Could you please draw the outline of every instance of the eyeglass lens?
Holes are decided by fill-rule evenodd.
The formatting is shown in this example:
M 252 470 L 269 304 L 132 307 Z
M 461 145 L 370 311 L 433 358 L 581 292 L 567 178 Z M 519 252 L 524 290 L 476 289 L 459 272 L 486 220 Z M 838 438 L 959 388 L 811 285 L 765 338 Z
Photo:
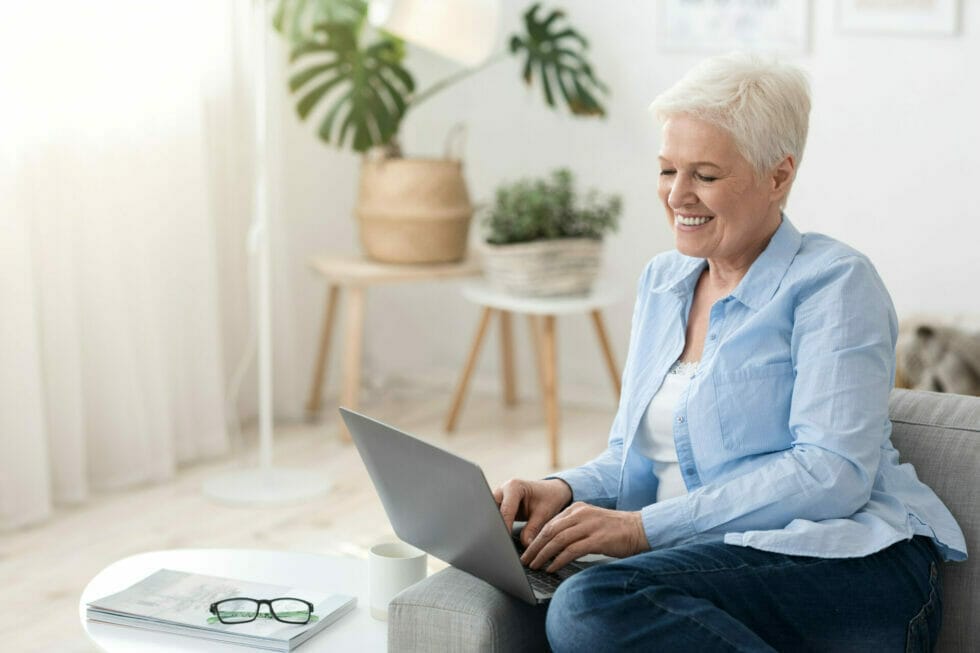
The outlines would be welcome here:
M 307 604 L 298 600 L 286 598 L 272 600 L 271 605 L 272 613 L 281 621 L 289 623 L 307 623 L 310 618 L 310 612 Z
M 241 623 L 251 621 L 257 617 L 259 605 L 257 601 L 246 599 L 232 599 L 219 602 L 216 606 L 217 610 L 217 615 L 222 623 Z
M 275 619 L 287 623 L 304 624 L 309 622 L 311 618 L 310 608 L 308 604 L 300 600 L 288 598 L 281 598 L 261 603 L 269 605 L 271 612 L 260 612 L 260 602 L 252 599 L 236 598 L 221 601 L 215 604 L 216 615 L 221 622 L 228 624 L 243 623 L 255 620 L 256 618 Z

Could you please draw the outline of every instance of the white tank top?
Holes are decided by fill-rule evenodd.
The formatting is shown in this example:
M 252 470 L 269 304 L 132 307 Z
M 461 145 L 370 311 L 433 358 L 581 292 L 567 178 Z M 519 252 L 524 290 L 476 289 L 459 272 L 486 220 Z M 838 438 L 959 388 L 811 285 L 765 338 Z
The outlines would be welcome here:
M 675 412 L 680 401 L 684 398 L 693 375 L 697 371 L 698 362 L 678 362 L 671 367 L 662 384 L 651 400 L 639 425 L 633 445 L 638 453 L 650 459 L 653 464 L 653 470 L 659 481 L 657 499 L 659 501 L 686 494 L 687 489 L 681 475 L 673 436 L 673 424 Z

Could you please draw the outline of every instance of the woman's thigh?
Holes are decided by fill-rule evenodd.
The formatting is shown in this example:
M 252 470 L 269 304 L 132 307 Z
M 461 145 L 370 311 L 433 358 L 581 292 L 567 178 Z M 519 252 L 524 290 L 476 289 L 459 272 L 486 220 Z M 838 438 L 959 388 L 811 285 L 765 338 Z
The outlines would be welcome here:
M 697 544 L 650 552 L 587 570 L 566 581 L 559 589 L 548 612 L 548 635 L 555 650 L 615 650 L 714 651 L 927 651 L 935 641 L 941 617 L 941 592 L 937 553 L 929 540 L 920 536 L 864 558 L 830 559 L 784 555 L 720 543 Z

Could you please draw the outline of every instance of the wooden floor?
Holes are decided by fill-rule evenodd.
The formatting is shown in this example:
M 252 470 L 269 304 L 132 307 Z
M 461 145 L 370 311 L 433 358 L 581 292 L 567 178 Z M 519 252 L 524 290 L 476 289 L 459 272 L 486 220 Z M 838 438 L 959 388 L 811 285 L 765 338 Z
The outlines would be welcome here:
M 76 652 L 93 650 L 78 623 L 77 599 L 88 581 L 110 562 L 139 552 L 175 548 L 229 547 L 305 551 L 365 557 L 368 546 L 393 533 L 353 445 L 341 443 L 335 431 L 335 404 L 326 403 L 323 423 L 277 427 L 275 446 L 276 464 L 319 470 L 332 480 L 333 488 L 329 495 L 300 505 L 274 508 L 244 508 L 221 505 L 202 496 L 201 483 L 222 471 L 243 465 L 255 456 L 248 442 L 234 459 L 186 468 L 170 483 L 96 497 L 82 507 L 62 510 L 42 526 L 0 536 L 0 651 Z M 402 389 L 365 403 L 364 411 L 482 465 L 491 487 L 511 477 L 538 478 L 550 472 L 543 413 L 538 402 L 525 402 L 506 410 L 498 396 L 470 395 L 455 435 L 447 438 L 441 427 L 449 403 L 445 393 Z M 586 461 L 603 448 L 614 411 L 611 397 L 608 411 L 563 406 L 561 413 L 562 467 Z M 442 565 L 434 560 L 430 565 L 434 570 Z

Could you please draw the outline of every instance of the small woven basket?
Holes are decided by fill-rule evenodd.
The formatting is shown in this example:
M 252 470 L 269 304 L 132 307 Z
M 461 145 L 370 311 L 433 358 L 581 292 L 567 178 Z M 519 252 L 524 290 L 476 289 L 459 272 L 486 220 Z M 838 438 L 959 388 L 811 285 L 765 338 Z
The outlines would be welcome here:
M 494 287 L 511 294 L 530 297 L 584 295 L 589 293 L 597 276 L 601 261 L 602 241 L 588 238 L 567 238 L 500 245 L 483 243 L 483 261 L 484 273 L 489 283 Z
M 402 158 L 377 160 L 365 159 L 362 164 L 358 202 L 355 213 L 359 221 L 362 246 L 369 257 L 378 261 L 401 264 L 443 263 L 461 260 L 465 256 L 468 232 L 473 210 L 469 199 L 460 161 L 447 159 Z

